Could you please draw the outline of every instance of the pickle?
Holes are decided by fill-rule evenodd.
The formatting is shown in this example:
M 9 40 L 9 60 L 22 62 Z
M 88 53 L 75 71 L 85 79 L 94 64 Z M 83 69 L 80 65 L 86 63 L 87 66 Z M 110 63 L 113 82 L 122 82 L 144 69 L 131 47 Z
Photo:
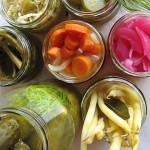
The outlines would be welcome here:
M 18 123 L 15 119 L 15 118 L 7 116 L 7 115 L 5 116 L 4 114 L 4 117 L 1 117 L 0 124 L 0 134 L 1 138 L 0 143 L 0 149 L 3 150 L 9 150 L 7 149 L 11 148 L 11 146 L 15 144 L 20 136 L 19 124 Z

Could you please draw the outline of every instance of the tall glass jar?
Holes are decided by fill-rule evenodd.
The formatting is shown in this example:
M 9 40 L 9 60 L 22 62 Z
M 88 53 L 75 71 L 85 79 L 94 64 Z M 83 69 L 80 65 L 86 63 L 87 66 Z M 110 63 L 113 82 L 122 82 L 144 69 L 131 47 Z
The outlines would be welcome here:
M 0 48 L 1 46 L 0 55 L 0 86 L 7 86 L 16 84 L 22 81 L 24 82 L 30 80 L 38 74 L 42 67 L 42 63 L 40 55 L 37 48 L 33 45 L 23 33 L 16 29 L 12 27 L 1 27 L 0 30 Z
M 0 110 L 0 135 L 4 138 L 0 143 L 0 149 L 6 150 L 9 149 L 17 150 L 19 147 L 23 149 L 23 146 L 29 148 L 26 150 L 59 150 L 60 148 L 64 150 L 71 150 L 72 144 L 80 119 L 80 110 L 79 99 L 80 97 L 78 92 L 71 86 L 66 86 L 63 82 L 52 81 L 48 81 L 41 83 L 32 85 L 28 85 L 11 91 L 6 94 L 1 100 L 6 101 L 6 103 L 0 107 L 4 107 Z
M 100 9 L 99 10 L 95 10 L 91 12 L 83 9 L 83 3 L 82 5 L 80 0 L 80 2 L 73 0 L 63 0 L 63 3 L 66 8 L 71 14 L 73 16 L 84 21 L 91 22 L 96 22 L 101 21 L 99 22 L 104 22 L 111 18 L 112 17 L 116 14 L 118 10 L 120 5 L 119 6 L 118 1 L 114 0 L 111 0 L 107 1 L 106 5 Z M 94 4 L 90 4 L 93 3 L 94 1 L 90 3 L 88 4 L 90 5 L 94 5 Z M 97 3 L 96 4 L 95 2 L 95 6 L 97 6 Z
M 95 118 L 96 115 L 98 122 L 94 129 L 98 128 L 98 131 L 94 130 L 89 134 L 93 135 L 97 137 L 97 139 L 103 139 L 110 142 L 110 147 L 115 146 L 115 141 L 118 141 L 116 145 L 117 149 L 120 149 L 121 146 L 126 147 L 130 147 L 134 148 L 138 146 L 139 140 L 138 134 L 139 134 L 141 128 L 145 121 L 147 114 L 147 106 L 145 98 L 143 94 L 139 88 L 131 82 L 121 77 L 117 76 L 110 76 L 103 78 L 88 88 L 83 97 L 81 105 L 82 109 L 82 114 L 84 122 L 85 128 L 83 128 L 81 144 L 83 147 L 87 143 L 83 143 L 89 138 L 84 136 L 84 132 L 87 132 L 83 129 L 87 128 L 88 126 L 87 122 Z M 94 119 L 92 121 L 91 125 L 94 125 Z M 87 139 L 83 142 L 82 140 Z M 97 110 L 97 115 L 95 114 Z M 94 117 L 91 116 L 94 114 Z M 87 133 L 88 136 L 88 130 Z M 89 114 L 90 111 L 90 116 Z M 87 120 L 88 117 L 88 121 Z
M 45 30 L 46 31 L 49 27 L 54 25 L 55 23 L 59 21 L 63 18 L 65 14 L 65 10 L 62 4 L 61 0 L 38 0 L 40 1 L 32 0 L 34 1 L 29 0 L 25 2 L 23 1 L 25 0 L 17 1 L 16 0 L 10 1 L 6 0 L 2 0 L 1 3 L 1 10 L 2 14 L 7 21 L 12 25 L 18 28 L 32 32 L 43 31 Z

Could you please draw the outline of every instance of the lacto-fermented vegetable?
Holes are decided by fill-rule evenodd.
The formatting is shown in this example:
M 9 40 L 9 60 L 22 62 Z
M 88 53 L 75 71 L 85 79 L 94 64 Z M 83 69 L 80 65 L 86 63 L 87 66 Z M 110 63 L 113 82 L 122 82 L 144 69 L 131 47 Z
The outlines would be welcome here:
M 0 142 L 0 149 L 6 150 L 10 149 L 17 150 L 23 150 L 21 149 L 28 150 L 59 150 L 60 148 L 66 150 L 70 150 L 72 145 L 73 140 L 79 123 L 80 117 L 80 109 L 79 100 L 78 94 L 74 88 L 72 87 L 67 88 L 66 85 L 51 81 L 51 82 L 30 85 L 10 91 L 6 96 L 4 100 L 9 100 L 9 101 L 5 108 L 0 111 L 0 135 L 4 138 Z
M 81 150 L 87 150 L 87 145 L 93 142 L 94 138 L 101 139 L 105 139 L 110 142 L 110 150 L 118 150 L 122 147 L 130 147 L 134 150 L 138 150 L 139 136 L 138 134 L 145 119 L 146 111 L 146 106 L 143 95 L 140 92 L 136 87 L 127 81 L 121 78 L 112 77 L 108 77 L 98 82 L 89 89 L 85 94 L 83 98 L 82 105 L 82 110 L 84 121 L 82 132 L 81 141 Z
M 150 31 L 149 33 L 150 16 L 143 13 L 132 13 L 134 14 L 124 16 L 122 19 L 117 22 L 111 31 L 109 38 L 109 48 L 115 63 L 117 63 L 120 67 L 121 68 L 125 68 L 129 73 L 133 75 L 146 76 L 149 74 L 150 70 L 150 59 L 149 55 L 150 51 L 149 46 L 150 48 Z
M 45 59 L 45 63 L 47 64 L 47 68 L 54 74 L 58 76 L 63 76 L 68 78 L 77 80 L 79 79 L 84 80 L 82 79 L 87 79 L 93 75 L 102 64 L 104 59 L 105 51 L 103 42 L 99 34 L 95 29 L 87 24 L 83 23 L 79 21 L 71 21 L 73 22 L 68 21 L 58 25 L 48 33 L 44 43 L 43 46 L 43 55 Z M 65 81 L 64 78 L 63 81 Z
M 125 8 L 131 11 L 144 10 L 150 10 L 150 1 L 146 0 L 118 0 Z
M 25 23 L 32 22 L 41 16 L 46 9 L 47 5 L 48 5 L 48 1 L 46 0 L 24 0 L 26 1 L 22 0 L 3 0 L 4 6 L 5 4 L 5 9 L 7 14 L 11 19 L 16 21 L 20 23 Z
M 75 7 L 76 7 L 80 10 L 82 10 L 90 12 L 94 12 L 98 11 L 107 5 L 108 2 L 109 4 L 109 1 L 105 0 L 107 1 L 103 0 L 92 0 L 94 1 L 88 0 L 76 0 L 78 1 L 73 0 L 69 0 L 67 1 L 73 5 L 75 5 Z
M 62 4 L 62 1 L 60 0 L 17 0 L 2 0 L 1 3 L 1 10 L 2 14 L 7 21 L 12 25 L 18 28 L 32 32 L 42 31 L 46 31 L 52 26 L 62 19 L 65 15 L 65 10 Z
M 29 41 L 25 35 L 23 33 L 16 29 L 12 27 L 1 27 L 0 30 L 0 86 L 6 86 L 16 84 L 22 81 L 24 81 L 28 80 L 28 81 L 34 77 L 38 74 L 42 67 L 42 63 L 40 55 L 36 47 L 33 42 L 34 41 Z M 39 65 L 40 63 L 40 67 Z

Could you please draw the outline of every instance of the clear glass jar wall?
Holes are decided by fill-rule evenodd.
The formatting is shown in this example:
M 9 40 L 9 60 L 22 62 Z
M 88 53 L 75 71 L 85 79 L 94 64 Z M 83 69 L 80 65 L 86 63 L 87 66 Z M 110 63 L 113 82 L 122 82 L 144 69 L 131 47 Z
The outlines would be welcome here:
M 55 80 L 53 81 L 48 81 L 37 84 L 32 85 L 28 85 L 24 87 L 18 88 L 11 91 L 4 95 L 3 100 L 7 101 L 5 105 L 1 106 L 0 115 L 0 133 L 3 139 L 0 143 L 0 148 L 7 144 L 2 150 L 6 150 L 9 148 L 16 150 L 15 147 L 19 145 L 21 146 L 26 145 L 31 150 L 57 150 L 62 149 L 69 150 L 71 149 L 73 140 L 79 124 L 80 118 L 80 105 L 79 103 L 80 99 L 79 93 L 71 86 L 67 87 L 64 83 Z
M 1 49 L 0 53 L 1 57 L 0 70 L 0 86 L 6 86 L 16 84 L 22 81 L 24 81 L 24 82 L 29 80 L 36 76 L 42 68 L 42 63 L 40 53 L 33 43 L 28 40 L 28 39 L 23 33 L 16 29 L 12 27 L 1 27 L 0 30 L 0 45 Z

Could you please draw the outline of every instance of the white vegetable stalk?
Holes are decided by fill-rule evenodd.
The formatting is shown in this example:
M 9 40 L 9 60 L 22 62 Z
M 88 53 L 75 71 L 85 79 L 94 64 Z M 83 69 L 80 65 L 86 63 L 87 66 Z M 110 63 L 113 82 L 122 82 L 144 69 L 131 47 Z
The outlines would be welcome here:
M 107 107 L 104 103 L 103 99 L 99 97 L 98 100 L 98 105 L 102 112 L 110 119 L 114 122 L 117 123 L 115 124 L 122 128 L 128 133 L 132 132 L 131 131 L 127 122 L 120 117 Z
M 110 150 L 120 150 L 122 141 L 121 133 L 122 132 L 117 130 L 113 135 L 112 140 L 111 147 L 110 145 Z
M 130 128 L 131 129 L 132 129 L 133 123 L 133 118 L 134 112 L 132 107 L 130 106 L 129 105 L 128 109 L 130 117 L 127 121 Z
M 98 121 L 98 111 L 96 107 L 93 119 L 91 124 L 88 130 L 87 134 L 85 138 L 86 140 L 84 141 L 88 144 L 91 144 L 93 142 L 95 135 L 94 135 L 90 137 L 90 135 L 92 135 L 97 125 Z
M 136 102 L 136 103 L 133 104 L 133 108 L 134 114 L 133 119 L 134 117 L 132 130 L 136 132 L 137 130 L 138 132 L 141 127 L 141 123 L 142 117 L 141 111 L 140 104 Z
M 81 140 L 81 150 L 86 150 L 87 148 L 87 144 L 84 142 L 83 142 L 87 134 L 89 128 L 93 119 L 97 103 L 97 94 L 95 90 L 91 95 L 91 99 L 88 111 L 87 110 L 87 114 L 85 118 L 82 131 Z

